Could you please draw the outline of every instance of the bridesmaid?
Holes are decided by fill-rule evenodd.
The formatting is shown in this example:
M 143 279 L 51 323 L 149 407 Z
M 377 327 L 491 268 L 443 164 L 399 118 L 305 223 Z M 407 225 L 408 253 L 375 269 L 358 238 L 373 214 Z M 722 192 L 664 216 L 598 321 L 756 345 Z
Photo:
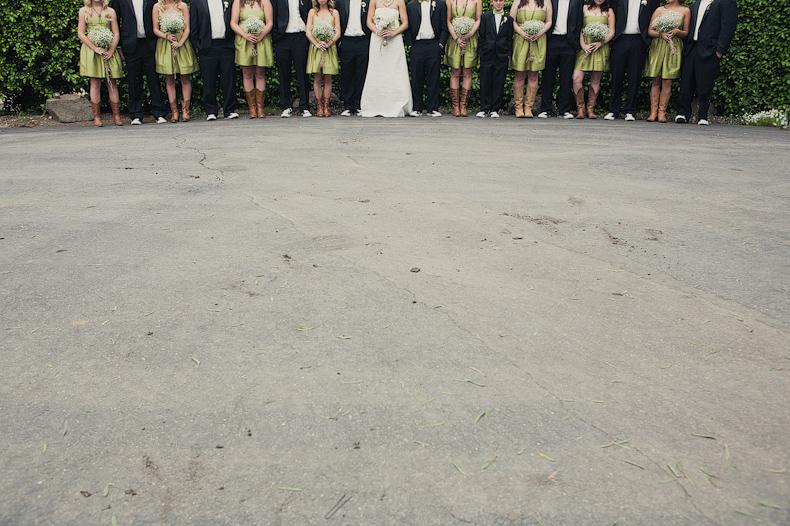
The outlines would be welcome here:
M 586 109 L 588 118 L 593 119 L 597 118 L 594 111 L 603 71 L 609 71 L 609 57 L 610 51 L 608 43 L 613 37 L 615 32 L 615 16 L 608 0 L 588 0 L 583 9 L 583 27 L 595 22 L 600 22 L 608 26 L 609 32 L 604 42 L 597 42 L 587 43 L 583 33 L 580 36 L 581 50 L 578 51 L 573 74 L 573 89 L 575 93 L 578 113 L 576 117 L 582 120 L 585 116 L 585 108 L 583 86 L 585 72 L 590 71 L 590 85 Z M 586 61 L 584 58 L 587 52 Z
M 511 63 L 515 73 L 513 84 L 515 109 L 516 118 L 533 118 L 532 108 L 538 89 L 538 75 L 545 67 L 547 45 L 545 36 L 552 24 L 552 3 L 541 0 L 520 0 L 511 7 L 510 14 L 514 19 L 513 53 Z M 520 28 L 528 20 L 537 20 L 545 23 L 543 27 L 536 35 L 529 35 Z M 530 62 L 530 42 L 534 59 Z M 526 98 L 524 94 L 525 77 L 527 81 Z
M 646 120 L 653 123 L 657 118 L 659 123 L 666 123 L 666 111 L 671 95 L 672 80 L 680 77 L 681 60 L 683 48 L 683 42 L 688 35 L 691 15 L 690 9 L 680 4 L 679 0 L 670 0 L 666 5 L 657 9 L 652 16 L 648 30 L 648 35 L 653 38 L 644 72 L 645 76 L 652 77 L 652 83 L 650 95 L 651 107 L 650 115 Z M 665 33 L 658 33 L 652 25 L 658 16 L 673 11 L 682 17 L 676 29 Z M 672 54 L 670 42 L 674 45 L 676 54 Z
M 237 35 L 235 39 L 235 63 L 241 66 L 244 88 L 249 110 L 249 118 L 265 117 L 264 106 L 266 87 L 265 68 L 274 66 L 274 56 L 270 33 L 274 25 L 273 8 L 270 0 L 237 0 L 233 3 L 230 26 Z M 249 17 L 256 17 L 265 23 L 264 28 L 260 33 L 255 35 L 246 32 L 241 26 Z
M 108 6 L 108 0 L 84 0 L 84 6 L 80 8 L 78 22 L 78 37 L 82 42 L 80 53 L 80 75 L 90 78 L 89 88 L 90 100 L 94 117 L 94 125 L 98 127 L 102 126 L 100 105 L 101 106 L 100 92 L 102 79 L 106 78 L 110 102 L 115 124 L 119 126 L 123 125 L 120 117 L 119 94 L 115 79 L 123 77 L 120 55 L 115 51 L 120 38 L 120 34 L 115 10 Z M 112 31 L 113 37 L 112 41 L 107 49 L 100 48 L 91 42 L 87 35 L 96 26 L 102 26 Z M 104 60 L 108 62 L 110 74 L 106 74 Z
M 186 4 L 180 0 L 158 0 L 152 11 L 154 33 L 159 37 L 155 51 L 156 71 L 165 76 L 165 84 L 172 114 L 171 123 L 178 122 L 177 94 L 174 75 L 179 74 L 182 93 L 182 121 L 187 123 L 190 119 L 189 108 L 190 110 L 192 88 L 191 81 L 191 74 L 199 70 L 195 53 L 189 40 L 190 30 L 190 21 L 189 10 Z M 180 18 L 183 24 L 183 30 L 175 33 L 164 33 L 160 28 L 160 18 L 166 14 L 174 15 Z
M 339 29 L 341 27 L 339 13 L 334 7 L 334 0 L 312 0 L 313 7 L 309 12 L 305 27 L 312 28 L 316 20 L 323 20 L 331 23 L 335 29 L 335 35 L 327 42 L 317 40 L 310 30 L 307 31 L 307 37 L 311 45 L 309 51 L 306 70 L 308 74 L 313 73 L 313 84 L 316 100 L 318 117 L 330 117 L 329 107 L 332 90 L 332 76 L 339 73 L 339 63 L 336 43 L 341 35 Z M 321 62 L 322 57 L 324 62 L 322 67 Z
M 454 116 L 466 117 L 468 100 L 472 85 L 472 69 L 477 63 L 477 55 L 476 51 L 478 38 L 477 31 L 479 27 L 482 14 L 482 0 L 447 0 L 447 22 L 450 39 L 448 39 L 445 56 L 445 63 L 451 67 L 450 92 Z M 452 25 L 452 18 L 463 16 L 473 19 L 475 22 L 471 30 L 466 35 L 457 35 Z M 461 86 L 460 77 L 463 72 L 463 83 Z

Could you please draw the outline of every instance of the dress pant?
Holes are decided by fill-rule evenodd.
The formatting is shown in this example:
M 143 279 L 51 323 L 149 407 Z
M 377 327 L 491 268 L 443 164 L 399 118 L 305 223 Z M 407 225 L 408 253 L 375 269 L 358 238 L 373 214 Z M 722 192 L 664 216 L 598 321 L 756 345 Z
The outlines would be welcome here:
M 201 76 L 203 85 L 203 100 L 205 113 L 217 115 L 219 109 L 216 88 L 218 75 L 223 97 L 223 115 L 226 117 L 235 110 L 236 105 L 235 80 L 235 48 L 227 46 L 225 39 L 213 40 L 210 49 L 201 50 L 199 54 Z
M 485 61 L 481 60 L 479 72 L 481 111 L 488 113 L 500 110 L 502 105 L 505 80 L 507 75 L 508 65 L 507 60 Z
M 280 103 L 280 109 L 284 110 L 291 107 L 291 66 L 295 69 L 298 88 L 300 112 L 309 109 L 309 95 L 307 75 L 306 71 L 309 42 L 304 32 L 284 33 L 277 41 L 275 45 L 276 60 L 278 71 Z
M 637 110 L 637 100 L 638 92 L 643 73 L 644 64 L 647 53 L 647 47 L 640 34 L 621 34 L 614 43 L 610 45 L 610 69 L 612 78 L 611 85 L 611 94 L 609 104 L 609 111 L 618 116 L 621 110 L 623 85 L 627 74 L 627 86 L 625 106 L 622 110 L 626 113 L 636 114 Z
M 576 57 L 576 50 L 568 43 L 566 35 L 557 35 L 548 37 L 545 69 L 543 70 L 541 86 L 541 111 L 551 114 L 554 88 L 558 70 L 559 72 L 559 90 L 557 103 L 560 116 L 571 111 L 572 76 Z
M 166 109 L 161 88 L 159 75 L 157 75 L 154 54 L 145 38 L 138 38 L 134 52 L 123 52 L 127 69 L 128 91 L 129 98 L 128 105 L 130 119 L 144 118 L 143 106 L 145 99 L 143 75 L 147 78 L 151 102 L 151 113 L 155 118 L 164 117 L 166 113 Z
M 338 52 L 341 69 L 340 70 L 341 95 L 343 99 L 345 109 L 354 112 L 359 111 L 361 96 L 367 71 L 369 48 L 369 36 L 349 37 L 343 36 L 338 43 Z
M 692 44 L 691 50 L 683 57 L 681 69 L 681 79 L 677 105 L 677 114 L 690 118 L 692 100 L 695 90 L 698 94 L 699 102 L 699 113 L 698 118 L 707 120 L 711 97 L 715 81 L 719 71 L 720 60 L 715 53 L 706 58 L 700 57 L 696 45 Z
M 415 40 L 410 49 L 410 62 L 411 84 L 414 111 L 421 112 L 425 109 L 429 112 L 438 111 L 439 104 L 440 65 L 442 53 L 437 38 L 427 40 Z M 424 89 L 425 87 L 426 102 L 423 101 Z

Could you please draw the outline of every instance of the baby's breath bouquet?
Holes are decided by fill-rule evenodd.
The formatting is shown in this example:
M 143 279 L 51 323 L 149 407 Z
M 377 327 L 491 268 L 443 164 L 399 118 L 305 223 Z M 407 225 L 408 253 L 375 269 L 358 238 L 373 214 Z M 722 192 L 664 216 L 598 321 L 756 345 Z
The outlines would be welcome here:
M 392 28 L 399 17 L 397 10 L 392 9 L 382 13 L 379 9 L 375 14 L 373 18 L 373 22 L 377 29 L 378 30 L 388 29 Z M 382 45 L 387 46 L 388 42 L 388 38 L 384 37 Z
M 265 25 L 263 21 L 259 18 L 255 16 L 248 16 L 241 25 L 242 30 L 250 34 L 254 35 L 258 35 L 265 29 Z M 257 42 L 251 49 L 250 56 L 257 56 Z
M 179 13 L 160 13 L 159 18 L 159 27 L 161 32 L 168 34 L 172 34 L 174 35 L 185 29 L 185 20 L 183 14 Z M 171 46 L 171 62 L 174 74 L 176 68 L 175 66 L 177 54 L 177 49 Z
M 462 36 L 467 34 L 472 31 L 475 23 L 474 19 L 464 16 L 459 16 L 454 18 L 453 18 L 451 22 L 454 30 L 457 36 Z M 462 57 L 465 53 L 465 48 L 461 48 L 461 53 Z
M 610 31 L 608 26 L 600 22 L 593 22 L 582 28 L 582 33 L 585 37 L 586 43 L 590 44 L 598 42 L 604 42 Z M 586 52 L 581 64 L 585 64 L 590 52 Z
M 335 36 L 336 30 L 333 24 L 327 20 L 316 18 L 313 19 L 313 24 L 311 28 L 311 35 L 320 42 L 330 42 L 333 38 Z M 324 64 L 324 50 L 321 50 L 320 68 L 323 68 Z
M 541 21 L 537 20 L 526 20 L 520 27 L 526 34 L 531 36 L 536 34 L 540 32 L 543 28 L 545 24 Z M 530 40 L 528 48 L 529 52 L 528 62 L 533 62 L 535 59 L 532 43 L 533 44 Z
M 103 26 L 95 26 L 87 34 L 88 39 L 96 46 L 106 51 L 110 49 L 114 36 L 111 30 Z M 102 57 L 105 69 L 105 75 L 108 82 L 109 83 L 111 76 L 108 60 Z
M 653 28 L 659 33 L 666 33 L 673 30 L 678 29 L 682 21 L 682 15 L 673 11 L 668 11 L 658 16 L 657 16 L 653 23 Z M 672 41 L 670 39 L 669 43 L 671 51 L 671 55 L 677 54 L 677 51 Z

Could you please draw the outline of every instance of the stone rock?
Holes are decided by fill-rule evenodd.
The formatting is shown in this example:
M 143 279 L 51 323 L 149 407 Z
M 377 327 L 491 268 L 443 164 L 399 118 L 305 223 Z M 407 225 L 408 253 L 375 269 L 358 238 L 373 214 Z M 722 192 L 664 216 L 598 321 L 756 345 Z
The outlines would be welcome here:
M 332 93 L 330 97 L 330 108 L 342 108 L 342 102 L 336 94 Z M 311 90 L 309 93 L 309 107 L 312 109 L 316 107 L 316 100 L 315 93 Z M 300 99 L 295 99 L 293 103 L 293 108 L 295 111 L 298 110 Z
M 57 99 L 48 99 L 46 102 L 46 110 L 56 122 L 67 123 L 89 121 L 93 119 L 92 111 L 89 100 L 77 94 L 66 94 Z

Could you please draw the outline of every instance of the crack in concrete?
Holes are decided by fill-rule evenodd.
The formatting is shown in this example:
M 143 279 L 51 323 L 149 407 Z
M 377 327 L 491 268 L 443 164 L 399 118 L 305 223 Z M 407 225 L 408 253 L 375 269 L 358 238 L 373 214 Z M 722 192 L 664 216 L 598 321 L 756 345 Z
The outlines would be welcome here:
M 188 146 L 184 147 L 184 144 L 188 141 L 185 137 L 181 142 L 176 144 L 176 148 L 181 148 L 183 147 L 187 149 L 193 150 L 203 157 L 197 162 L 201 167 L 209 171 L 216 172 L 220 175 L 215 176 L 219 182 L 223 184 L 225 183 L 224 179 L 225 175 L 224 171 L 220 168 L 211 168 L 205 164 L 208 158 L 208 154 L 202 151 L 198 147 Z M 178 139 L 180 137 L 175 135 L 174 139 Z

